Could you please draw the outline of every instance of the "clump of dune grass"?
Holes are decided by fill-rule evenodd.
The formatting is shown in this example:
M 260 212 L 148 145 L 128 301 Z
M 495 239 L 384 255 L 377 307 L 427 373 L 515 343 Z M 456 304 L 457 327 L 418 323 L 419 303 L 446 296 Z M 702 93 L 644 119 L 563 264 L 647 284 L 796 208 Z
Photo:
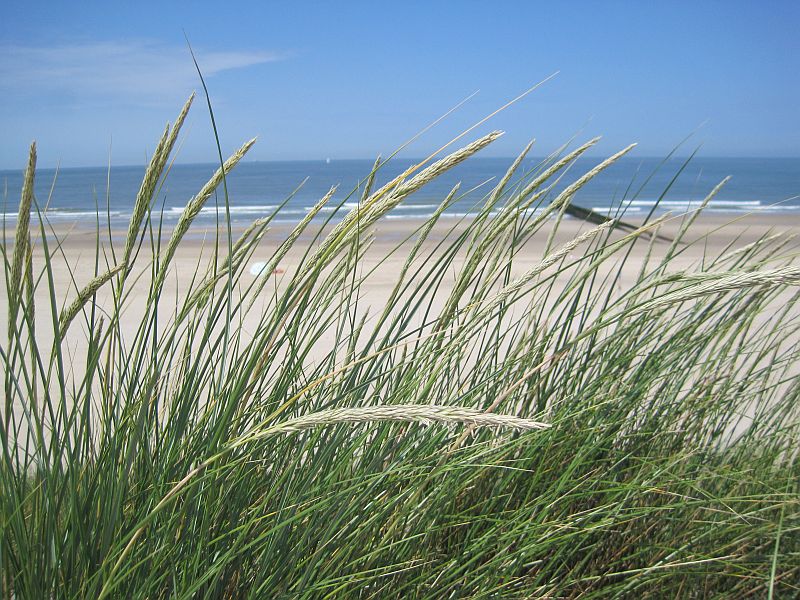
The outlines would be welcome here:
M 493 132 L 430 164 L 422 163 L 374 191 L 381 161 L 349 195 L 359 206 L 343 215 L 339 204 L 324 230 L 311 223 L 334 196 L 332 189 L 272 252 L 263 278 L 242 276 L 277 211 L 219 244 L 208 262 L 199 261 L 189 287 L 166 292 L 176 254 L 196 216 L 253 143 L 245 143 L 196 194 L 171 232 L 163 232 L 153 205 L 191 99 L 156 146 L 122 242 L 97 236 L 94 276 L 65 295 L 53 278 L 66 261 L 60 238 L 33 196 L 36 150 L 32 147 L 15 232 L 2 243 L 9 329 L 0 350 L 4 372 L 0 472 L 0 594 L 7 598 L 104 598 L 287 597 L 299 598 L 628 597 L 790 597 L 800 594 L 798 315 L 793 241 L 773 235 L 705 257 L 692 269 L 679 264 L 695 215 L 687 215 L 672 242 L 658 235 L 669 215 L 622 233 L 609 221 L 556 246 L 556 232 L 578 189 L 631 149 L 616 153 L 556 195 L 555 183 L 596 140 L 522 170 L 527 147 L 501 180 L 477 202 L 477 216 L 448 228 L 438 220 L 462 192 L 455 187 L 432 216 L 393 251 L 405 255 L 386 307 L 366 307 L 358 301 L 374 273 L 363 267 L 373 225 L 411 194 L 499 137 Z M 547 240 L 539 261 L 515 276 L 517 254 L 535 235 Z M 268 275 L 292 250 L 300 262 L 276 285 Z M 621 277 L 634 245 L 646 248 L 635 279 Z M 131 293 L 138 284 L 148 292 L 135 318 Z M 446 232 L 443 242 L 428 238 L 435 227 Z M 85 356 L 75 361 L 76 340 L 82 340 Z M 310 230 L 314 240 L 296 247 Z

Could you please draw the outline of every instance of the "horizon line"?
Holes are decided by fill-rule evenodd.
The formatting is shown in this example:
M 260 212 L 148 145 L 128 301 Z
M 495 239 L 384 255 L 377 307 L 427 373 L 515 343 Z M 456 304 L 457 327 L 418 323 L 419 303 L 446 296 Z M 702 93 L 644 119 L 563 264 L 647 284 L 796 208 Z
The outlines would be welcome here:
M 238 164 L 277 163 L 305 163 L 364 162 L 374 163 L 375 157 L 347 158 L 324 157 L 320 158 L 285 159 L 263 159 L 243 160 Z M 696 155 L 689 161 L 713 159 L 740 160 L 800 160 L 800 155 Z M 147 163 L 128 163 L 122 164 L 55 166 L 37 166 L 37 170 L 60 170 L 126 168 L 147 168 Z M 664 155 L 649 154 L 640 156 L 628 155 L 622 158 L 627 161 L 648 159 L 669 160 L 686 160 L 691 158 L 686 155 L 675 155 L 671 157 Z M 177 160 L 173 166 L 219 166 L 218 162 L 212 160 L 208 161 L 183 162 Z M 510 156 L 475 156 L 470 160 L 500 160 L 513 161 L 518 157 Z M 393 157 L 390 161 L 423 161 L 425 157 Z M 586 154 L 578 158 L 589 159 L 603 159 L 608 157 L 604 154 Z M 26 167 L 0 167 L 0 172 L 21 172 Z M 528 160 L 543 160 L 549 157 L 544 156 L 529 156 Z

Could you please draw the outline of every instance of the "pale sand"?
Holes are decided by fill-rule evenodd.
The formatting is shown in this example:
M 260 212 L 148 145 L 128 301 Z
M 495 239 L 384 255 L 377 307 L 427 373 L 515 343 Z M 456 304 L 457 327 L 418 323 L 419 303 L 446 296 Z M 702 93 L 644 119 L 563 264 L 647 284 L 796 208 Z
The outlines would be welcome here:
M 792 215 L 754 215 L 736 218 L 730 215 L 712 215 L 699 218 L 687 239 L 694 240 L 671 265 L 675 269 L 699 267 L 704 255 L 715 257 L 727 248 L 739 248 L 771 232 L 793 233 L 800 231 L 800 217 Z M 386 256 L 422 222 L 382 220 L 375 228 L 375 240 L 359 267 L 363 275 L 377 267 L 362 288 L 361 309 L 371 307 L 371 315 L 382 309 L 405 259 L 407 247 Z M 61 229 L 63 257 L 55 260 L 53 276 L 58 300 L 62 305 L 70 302 L 76 295 L 75 283 L 81 288 L 94 276 L 96 235 L 92 230 L 76 228 Z M 175 297 L 187 289 L 199 263 L 203 274 L 211 253 L 214 232 L 203 233 L 201 228 L 195 227 L 179 248 L 160 306 L 166 320 L 175 308 Z M 132 287 L 122 325 L 125 336 L 133 335 L 145 306 L 147 285 L 150 274 L 148 240 L 133 272 L 141 275 L 138 284 Z M 316 232 L 312 230 L 301 237 L 279 266 L 284 274 L 271 277 L 264 294 L 267 298 L 295 268 Z M 541 260 L 550 225 L 546 225 L 523 249 L 514 261 L 513 273 L 519 274 Z M 72 368 L 80 374 L 85 360 L 87 343 L 84 318 L 79 315 L 71 327 L 67 341 L 72 357 Z M 40 342 L 50 343 L 51 320 L 46 280 L 41 280 L 36 295 L 36 322 Z M 252 261 L 267 261 L 292 227 L 288 223 L 270 227 Z M 637 243 L 622 270 L 621 290 L 634 281 L 649 243 L 643 240 Z M 565 243 L 592 225 L 575 220 L 564 220 L 555 239 L 556 246 Z M 445 238 L 449 229 L 457 225 L 453 219 L 444 219 L 435 227 L 426 244 L 429 249 Z M 463 258 L 461 252 L 436 298 L 439 306 L 449 292 L 458 267 Z M 4 300 L 0 305 L 1 340 L 6 340 L 7 304 Z M 34 267 L 38 271 L 43 263 L 41 241 L 35 240 Z M 661 229 L 661 234 L 673 236 L 681 221 L 675 218 Z M 330 350 L 330 340 L 324 336 L 317 341 L 320 356 Z M 98 307 L 108 306 L 110 295 L 106 288 L 98 294 Z M 244 331 L 251 331 L 258 318 L 257 311 L 245 320 Z M 670 244 L 657 243 L 656 254 L 663 252 Z M 247 270 L 242 277 L 245 283 L 251 282 L 253 277 Z M 124 244 L 119 238 L 115 243 L 118 253 Z M 115 237 L 123 238 L 125 232 L 115 232 Z M 8 241 L 9 252 L 13 241 Z M 107 235 L 103 245 L 108 246 Z
M 685 239 L 691 243 L 686 245 L 675 267 L 696 263 L 705 255 L 714 256 L 731 245 L 735 248 L 748 244 L 769 233 L 800 233 L 800 215 L 702 215 L 697 219 Z M 61 226 L 55 230 L 63 242 L 61 247 L 75 279 L 80 284 L 89 280 L 94 273 L 94 258 L 97 239 L 93 229 Z M 181 287 L 189 282 L 200 255 L 210 257 L 214 241 L 214 230 L 195 225 L 182 241 L 175 258 L 176 271 L 170 279 Z M 373 267 L 411 235 L 424 222 L 409 220 L 382 220 L 374 227 L 375 239 L 363 262 L 363 269 Z M 267 260 L 294 226 L 288 223 L 278 223 L 270 226 L 251 261 Z M 551 227 L 547 224 L 522 250 L 515 261 L 515 268 L 521 271 L 540 260 Z M 402 248 L 392 255 L 374 275 L 371 285 L 377 289 L 394 284 L 397 266 L 403 263 L 406 250 Z M 287 271 L 297 266 L 299 259 L 320 231 L 311 225 L 280 266 Z M 558 247 L 594 225 L 567 218 L 561 223 L 554 242 Z M 428 237 L 426 247 L 432 247 L 450 235 L 464 229 L 453 219 L 442 219 Z M 647 246 L 646 241 L 640 241 L 634 248 L 624 273 L 636 273 Z M 57 290 L 64 290 L 71 284 L 68 269 L 58 269 L 55 274 Z M 674 217 L 660 228 L 661 235 L 673 236 L 680 225 L 680 217 Z M 136 263 L 142 271 L 149 261 L 148 241 L 144 240 L 143 252 Z M 118 253 L 123 245 L 124 231 L 113 231 L 112 235 Z M 40 242 L 35 242 L 34 265 L 41 265 L 42 249 Z M 101 231 L 101 245 L 108 250 L 108 235 Z M 9 231 L 7 248 L 13 246 L 13 231 Z M 658 242 L 656 251 L 665 249 L 669 244 Z M 224 254 L 227 242 L 222 238 L 220 248 Z M 242 228 L 235 228 L 232 239 L 237 238 Z M 167 231 L 162 234 L 164 245 L 169 235 Z M 219 235 L 224 238 L 225 232 L 221 230 Z

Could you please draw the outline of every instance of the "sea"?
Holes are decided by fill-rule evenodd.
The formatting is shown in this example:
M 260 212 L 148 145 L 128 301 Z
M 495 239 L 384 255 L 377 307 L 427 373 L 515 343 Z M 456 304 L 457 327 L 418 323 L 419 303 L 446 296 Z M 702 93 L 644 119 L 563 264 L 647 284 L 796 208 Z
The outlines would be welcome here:
M 601 213 L 634 218 L 667 211 L 682 212 L 696 208 L 706 195 L 727 176 L 732 177 L 705 210 L 712 213 L 749 214 L 800 214 L 800 158 L 657 158 L 625 157 L 595 178 L 575 195 L 574 203 Z M 245 224 L 259 217 L 273 215 L 275 221 L 296 222 L 335 184 L 338 190 L 318 219 L 337 220 L 357 205 L 374 161 L 329 159 L 313 161 L 260 161 L 240 163 L 226 178 L 230 213 L 233 224 Z M 125 226 L 129 218 L 146 166 L 115 166 L 36 170 L 35 196 L 38 206 L 51 222 L 95 223 L 99 211 L 102 222 L 109 218 L 113 226 Z M 434 180 L 408 198 L 384 218 L 404 220 L 429 217 L 455 184 L 461 183 L 458 198 L 443 214 L 443 218 L 470 218 L 482 205 L 494 185 L 500 180 L 514 159 L 474 157 Z M 217 164 L 174 164 L 159 189 L 153 207 L 154 215 L 168 223 L 177 219 L 186 205 L 212 175 Z M 0 170 L 4 220 L 11 227 L 16 219 L 23 177 L 22 170 Z M 600 162 L 602 158 L 581 157 L 563 174 L 551 193 L 541 201 L 543 207 L 563 188 Z M 223 186 L 211 197 L 197 219 L 211 224 L 225 214 Z M 410 159 L 392 159 L 378 170 L 375 186 L 388 182 L 415 162 Z M 508 189 L 537 173 L 543 159 L 526 159 Z

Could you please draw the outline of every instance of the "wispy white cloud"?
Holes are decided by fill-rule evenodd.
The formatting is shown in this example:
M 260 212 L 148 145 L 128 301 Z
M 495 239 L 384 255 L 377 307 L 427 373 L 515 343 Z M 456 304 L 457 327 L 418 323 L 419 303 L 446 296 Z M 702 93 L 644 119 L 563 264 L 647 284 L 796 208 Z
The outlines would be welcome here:
M 44 92 L 77 95 L 87 94 L 135 99 L 156 95 L 167 96 L 197 87 L 198 81 L 196 72 L 187 48 L 148 41 L 117 41 L 65 44 L 43 47 L 15 45 L 0 45 L 0 89 L 3 93 L 20 94 Z M 283 60 L 288 55 L 269 51 L 212 51 L 195 48 L 195 53 L 205 78 L 223 72 Z

